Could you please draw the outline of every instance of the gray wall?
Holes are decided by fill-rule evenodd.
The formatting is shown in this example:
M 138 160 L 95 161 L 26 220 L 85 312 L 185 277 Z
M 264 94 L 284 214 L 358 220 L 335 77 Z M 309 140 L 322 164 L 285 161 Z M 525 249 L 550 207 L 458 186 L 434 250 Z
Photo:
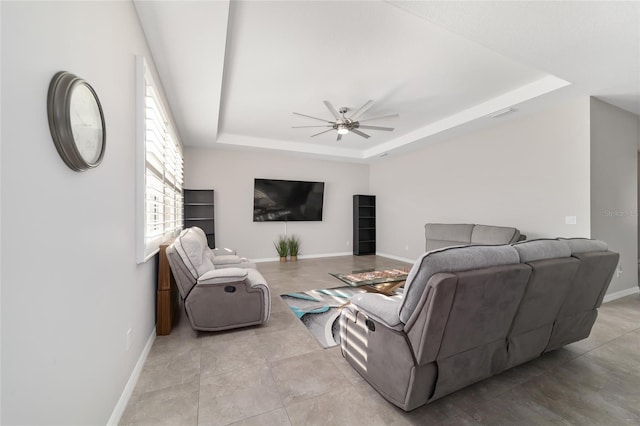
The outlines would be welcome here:
M 638 190 L 637 186 L 638 176 L 637 152 L 638 146 L 638 116 L 596 99 L 592 97 L 590 118 L 591 140 L 591 236 L 606 241 L 611 249 L 620 253 L 619 267 L 623 272 L 618 276 L 614 276 L 608 292 L 611 293 L 635 287 L 638 283 L 637 265 L 638 253 L 638 224 L 637 220 Z
M 1 225 L 2 229 L 2 424 L 106 424 L 154 327 L 156 268 L 154 260 L 137 267 L 134 253 L 135 54 L 147 54 L 147 48 L 132 2 L 2 2 L 2 81 Z M 86 79 L 98 93 L 104 110 L 107 129 L 107 148 L 103 163 L 98 168 L 82 173 L 73 172 L 63 163 L 52 142 L 47 121 L 46 101 L 49 82 L 58 70 L 68 70 Z M 126 350 L 126 331 L 132 329 L 130 350 Z
M 281 222 L 253 223 L 253 190 L 255 178 L 262 178 L 319 181 L 325 182 L 323 222 L 289 222 L 286 226 L 287 233 L 300 235 L 302 243 L 300 256 L 339 254 L 350 254 L 352 250 L 352 194 L 368 194 L 369 165 L 320 160 L 282 154 L 190 148 L 185 150 L 185 189 L 215 189 L 216 245 L 220 247 L 234 247 L 241 255 L 256 259 L 276 259 L 277 254 L 272 244 L 279 234 L 285 234 L 285 224 Z
M 409 153 L 390 155 L 373 162 L 370 175 L 371 192 L 378 196 L 378 252 L 414 260 L 424 249 L 424 224 L 428 222 L 461 223 L 474 223 L 517 227 L 530 238 L 565 236 L 590 236 L 589 99 L 584 96 L 535 114 L 512 120 L 501 125 L 497 119 L 495 127 L 439 143 L 428 145 Z M 577 216 L 577 225 L 565 225 L 565 216 Z

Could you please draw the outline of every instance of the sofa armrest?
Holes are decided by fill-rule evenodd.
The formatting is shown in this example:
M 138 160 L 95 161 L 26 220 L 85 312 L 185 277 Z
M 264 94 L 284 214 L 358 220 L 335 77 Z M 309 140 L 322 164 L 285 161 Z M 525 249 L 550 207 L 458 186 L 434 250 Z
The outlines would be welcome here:
M 224 255 L 218 255 L 214 256 L 213 261 L 214 265 L 222 265 L 240 263 L 244 260 L 240 257 L 236 255 L 226 254 Z
M 268 288 L 268 285 L 265 279 L 260 272 L 256 269 L 243 269 L 247 271 L 249 283 L 252 288 L 259 287 L 263 287 Z
M 216 256 L 229 255 L 236 255 L 237 251 L 233 249 L 227 248 L 215 248 L 211 250 L 215 257 Z
M 213 258 L 213 263 L 216 269 L 221 268 L 233 267 L 248 268 L 257 269 L 255 263 L 251 262 L 249 259 L 235 255 L 220 255 Z
M 360 310 L 377 321 L 392 329 L 401 330 L 404 325 L 400 320 L 398 313 L 399 305 L 399 301 L 380 294 L 368 293 L 354 295 L 350 300 L 351 304 L 355 305 Z
M 248 273 L 247 269 L 239 268 L 230 268 L 215 269 L 208 271 L 198 278 L 197 283 L 199 285 L 208 285 L 225 284 L 233 282 L 243 281 L 247 277 Z
M 216 269 L 231 268 L 252 269 L 256 269 L 257 271 L 257 265 L 253 262 L 252 262 L 245 258 L 240 262 L 238 263 L 216 264 L 214 264 L 214 265 Z

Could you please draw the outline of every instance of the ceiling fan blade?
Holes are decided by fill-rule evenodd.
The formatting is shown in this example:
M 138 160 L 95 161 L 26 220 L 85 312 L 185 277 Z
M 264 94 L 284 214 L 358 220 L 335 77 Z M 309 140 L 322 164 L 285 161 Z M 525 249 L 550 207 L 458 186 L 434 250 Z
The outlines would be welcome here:
M 368 139 L 370 136 L 356 129 L 353 129 L 350 131 L 360 136 Z
M 334 127 L 331 125 L 318 125 L 316 126 L 290 126 L 293 128 L 310 128 L 327 127 Z
M 338 133 L 336 141 L 341 141 L 343 135 L 339 133 Z
M 368 110 L 373 104 L 374 102 L 373 100 L 369 100 L 359 109 L 352 115 L 348 118 L 352 120 L 352 121 L 356 121 L 358 117 Z
M 323 131 L 310 136 L 310 137 L 314 137 L 322 134 L 333 130 L 334 129 L 330 129 Z
M 380 119 L 386 118 L 399 117 L 399 114 L 397 113 L 393 114 L 378 117 L 363 119 L 365 120 L 359 120 L 359 122 L 363 122 Z
M 340 119 L 341 117 L 339 113 L 335 108 L 330 102 L 325 100 L 324 103 L 331 113 L 336 119 Z
M 393 131 L 394 129 L 395 128 L 385 127 L 373 126 L 363 125 L 359 125 L 358 128 L 370 129 L 375 130 L 389 131 Z
M 333 124 L 333 122 L 328 120 L 311 116 L 295 112 L 293 112 L 293 114 L 309 118 L 322 121 L 324 122 Z

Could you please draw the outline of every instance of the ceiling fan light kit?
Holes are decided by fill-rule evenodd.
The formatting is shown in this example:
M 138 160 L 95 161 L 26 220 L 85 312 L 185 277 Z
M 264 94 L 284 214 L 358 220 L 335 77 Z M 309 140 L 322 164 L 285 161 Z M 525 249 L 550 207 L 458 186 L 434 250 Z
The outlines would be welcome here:
M 295 128 L 325 127 L 330 129 L 309 136 L 313 137 L 335 130 L 337 131 L 337 141 L 341 140 L 343 135 L 350 133 L 356 134 L 364 138 L 368 138 L 371 136 L 357 129 L 363 129 L 385 131 L 393 131 L 395 128 L 375 126 L 361 125 L 360 122 L 386 118 L 398 117 L 400 114 L 392 114 L 384 116 L 365 119 L 366 120 L 358 120 L 360 116 L 366 112 L 373 104 L 372 100 L 367 101 L 364 105 L 348 117 L 346 115 L 349 109 L 345 107 L 341 107 L 338 111 L 329 101 L 324 100 L 324 103 L 334 117 L 333 121 L 304 114 L 294 112 L 293 114 L 308 118 L 325 122 L 325 125 L 309 126 L 291 126 Z

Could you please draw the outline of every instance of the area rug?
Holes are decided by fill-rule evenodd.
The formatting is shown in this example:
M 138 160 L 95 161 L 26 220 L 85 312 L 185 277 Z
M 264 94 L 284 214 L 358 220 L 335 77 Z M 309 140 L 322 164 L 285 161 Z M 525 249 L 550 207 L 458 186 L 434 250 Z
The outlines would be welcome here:
M 307 329 L 319 342 L 325 348 L 335 347 L 340 343 L 339 326 L 339 317 L 341 308 L 347 304 L 350 298 L 366 291 L 360 288 L 347 286 L 327 289 L 320 289 L 302 292 L 282 294 L 281 297 L 296 316 L 300 319 Z M 402 292 L 401 287 L 390 298 L 401 298 Z

